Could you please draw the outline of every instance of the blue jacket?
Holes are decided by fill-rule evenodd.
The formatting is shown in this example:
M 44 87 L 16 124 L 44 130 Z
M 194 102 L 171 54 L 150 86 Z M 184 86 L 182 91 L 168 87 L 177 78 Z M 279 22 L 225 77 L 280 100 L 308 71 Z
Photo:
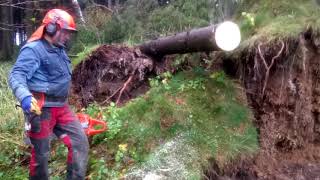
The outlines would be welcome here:
M 44 107 L 57 107 L 62 106 L 66 103 L 69 89 L 70 85 L 71 75 L 72 70 L 71 67 L 71 63 L 64 49 L 52 46 L 45 40 L 41 39 L 33 42 L 28 43 L 21 48 L 19 55 L 16 62 L 13 67 L 9 75 L 9 84 L 13 92 L 17 99 L 21 102 L 25 97 L 30 96 L 33 91 L 37 92 L 41 92 L 46 94 L 46 96 L 55 97 L 63 101 L 55 102 L 46 101 Z

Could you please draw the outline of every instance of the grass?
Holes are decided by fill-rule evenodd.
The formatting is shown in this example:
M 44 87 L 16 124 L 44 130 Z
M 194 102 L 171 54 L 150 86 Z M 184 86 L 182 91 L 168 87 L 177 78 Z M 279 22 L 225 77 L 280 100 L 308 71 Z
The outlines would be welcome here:
M 211 157 L 219 158 L 221 165 L 229 162 L 244 153 L 252 154 L 258 149 L 257 133 L 251 122 L 251 113 L 246 107 L 236 100 L 237 93 L 232 82 L 222 72 L 217 76 L 210 77 L 208 73 L 200 70 L 200 72 L 195 71 L 191 72 L 182 72 L 171 78 L 163 81 L 165 79 L 158 79 L 159 83 L 154 86 L 147 94 L 132 101 L 125 106 L 120 108 L 112 107 L 105 108 L 92 106 L 88 111 L 92 116 L 100 111 L 109 124 L 109 131 L 105 133 L 95 136 L 93 140 L 97 147 L 103 147 L 103 143 L 108 149 L 107 155 L 95 155 L 95 158 L 107 158 L 112 159 L 113 154 L 118 154 L 120 145 L 125 143 L 127 150 L 119 160 L 110 160 L 107 167 L 114 171 L 123 171 L 128 172 L 130 176 L 139 174 L 133 170 L 137 166 L 141 166 L 149 169 L 153 167 L 161 167 L 161 164 L 166 157 L 167 153 L 161 153 L 164 149 L 168 149 L 167 142 L 173 141 L 177 144 L 177 148 L 173 152 L 171 160 L 179 161 L 181 164 L 186 163 L 185 171 L 179 171 L 181 176 L 187 177 L 192 175 L 186 170 L 189 169 L 199 173 L 193 176 L 200 178 L 201 167 L 207 163 L 206 160 Z M 97 167 L 92 169 L 92 177 L 96 177 L 98 172 Z M 130 159 L 135 166 L 126 164 L 124 159 Z M 192 163 L 188 162 L 190 161 L 188 148 L 194 157 Z M 173 140 L 182 135 L 181 141 L 175 141 Z M 197 166 L 194 162 L 200 162 Z M 97 165 L 93 162 L 92 167 Z M 113 122 L 118 121 L 117 125 Z M 188 167 L 193 165 L 197 167 Z
M 101 45 L 90 45 L 92 46 L 88 46 L 84 47 L 84 50 L 82 52 L 78 53 L 76 57 L 72 57 L 72 66 L 74 67 L 78 64 L 83 60 L 85 60 L 88 55 L 98 47 Z
M 268 37 L 268 41 L 277 38 L 296 37 L 300 33 L 310 26 L 316 29 L 320 29 L 320 21 L 318 17 L 320 16 L 319 5 L 313 0 L 306 0 L 288 1 L 284 0 L 274 1 L 253 1 L 248 0 L 243 2 L 243 6 L 241 8 L 241 12 L 246 12 L 236 18 L 241 27 L 241 31 L 244 38 L 242 39 L 248 39 L 253 41 L 259 37 Z M 254 23 L 252 24 L 249 17 L 252 17 Z
M 223 72 L 211 74 L 200 68 L 195 68 L 191 71 L 183 72 L 173 75 L 166 73 L 150 80 L 152 87 L 148 93 L 133 100 L 123 107 L 119 108 L 114 106 L 104 107 L 93 105 L 86 109 L 87 113 L 94 117 L 100 113 L 108 123 L 109 131 L 93 137 L 90 155 L 89 172 L 88 176 L 95 179 L 116 179 L 135 172 L 137 167 L 146 167 L 157 172 L 157 168 L 162 169 L 165 162 L 172 162 L 172 168 L 177 167 L 171 172 L 173 177 L 177 173 L 184 177 L 201 178 L 201 168 L 207 164 L 206 159 L 213 157 L 218 159 L 220 164 L 224 164 L 244 153 L 252 154 L 258 149 L 257 133 L 251 122 L 251 113 L 246 106 L 237 101 L 238 93 L 234 87 L 234 83 L 225 76 Z M 1 67 L 1 98 L 5 100 L 1 105 L 1 121 L 0 142 L 1 146 L 0 157 L 0 177 L 6 178 L 12 175 L 11 165 L 16 166 L 22 170 L 17 179 L 27 178 L 26 167 L 20 164 L 21 160 L 29 155 L 21 142 L 22 138 L 23 122 L 21 111 L 14 109 L 15 99 L 7 85 L 6 78 L 12 63 L 4 63 Z M 52 169 L 61 172 L 64 163 L 65 147 L 58 146 L 53 149 L 52 161 L 50 165 Z M 54 178 L 62 175 L 54 174 Z M 174 165 L 177 161 L 179 166 Z M 173 142 L 174 146 L 170 146 Z
M 27 152 L 25 151 L 25 147 L 22 141 L 23 139 L 23 130 L 24 128 L 23 115 L 21 110 L 15 108 L 16 101 L 14 96 L 8 86 L 7 81 L 8 74 L 13 64 L 12 62 L 2 62 L 0 69 L 0 97 L 1 101 L 0 108 L 0 144 L 1 148 L 0 155 L 0 179 L 23 179 L 27 174 L 26 170 L 19 166 Z M 18 165 L 13 168 L 12 167 L 13 164 Z
M 7 80 L 8 74 L 13 64 L 12 62 L 5 62 L 1 64 L 0 69 L 0 97 L 1 101 L 0 112 L 0 132 L 8 132 L 15 133 L 19 132 L 17 127 L 21 127 L 23 118 L 22 111 L 19 109 L 16 110 L 15 105 L 16 103 L 15 98 L 11 90 L 8 85 Z
M 239 95 L 234 87 L 234 83 L 221 72 L 212 76 L 199 67 L 189 72 L 182 72 L 174 76 L 164 76 L 150 80 L 153 85 L 148 93 L 135 99 L 124 107 L 118 108 L 114 106 L 104 107 L 92 105 L 85 111 L 94 117 L 101 112 L 108 124 L 109 130 L 103 134 L 97 135 L 92 138 L 88 176 L 92 179 L 117 179 L 131 173 L 135 174 L 135 170 L 143 167 L 147 170 L 158 172 L 167 162 L 171 162 L 171 175 L 177 177 L 186 177 L 186 179 L 200 179 L 202 167 L 206 165 L 207 159 L 213 157 L 218 160 L 219 164 L 224 164 L 236 158 L 241 154 L 254 153 L 258 149 L 257 133 L 251 122 L 251 113 L 249 109 L 235 98 Z M 208 2 L 203 0 L 194 5 L 195 1 L 184 1 L 180 0 L 175 3 L 144 15 L 139 7 L 136 15 L 129 12 L 118 21 L 111 21 L 105 29 L 101 30 L 105 35 L 103 42 L 123 41 L 130 45 L 149 39 L 179 31 L 209 24 L 208 13 L 209 7 L 202 4 Z M 16 110 L 14 105 L 16 101 L 6 83 L 6 78 L 12 63 L 2 63 L 0 70 L 0 98 L 4 100 L 0 105 L 0 179 L 8 179 L 12 176 L 16 179 L 27 179 L 26 167 L 21 165 L 20 158 L 26 155 L 24 148 L 19 145 L 22 139 L 23 119 L 20 109 Z M 242 30 L 247 28 L 247 34 L 276 34 L 277 30 L 281 24 L 273 24 L 277 29 L 267 29 L 269 23 L 274 23 L 267 9 L 260 12 L 259 6 L 248 10 L 255 18 L 256 26 L 250 26 L 245 18 L 241 17 L 243 22 Z M 92 31 L 79 32 L 80 41 L 74 47 L 74 53 L 81 51 L 72 62 L 74 66 L 83 60 L 97 46 L 91 46 L 87 44 L 100 42 Z M 58 146 L 57 154 L 52 157 L 50 165 L 54 173 L 61 171 L 64 160 L 65 150 L 62 146 Z M 292 26 L 285 27 L 296 30 L 298 22 L 290 21 Z M 53 179 L 58 179 L 59 174 L 54 174 Z M 144 3 L 133 3 L 147 7 Z M 16 166 L 18 170 L 13 170 L 11 166 Z M 301 13 L 309 13 L 302 10 Z M 173 17 L 169 13 L 177 15 Z M 141 24 L 147 25 L 142 28 Z

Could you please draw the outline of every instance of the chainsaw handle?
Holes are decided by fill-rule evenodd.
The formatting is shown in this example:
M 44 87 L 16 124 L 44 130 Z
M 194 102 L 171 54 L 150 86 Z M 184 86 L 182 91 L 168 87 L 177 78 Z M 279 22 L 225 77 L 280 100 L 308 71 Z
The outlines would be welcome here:
M 81 113 L 77 113 L 78 118 L 80 122 L 81 123 L 86 135 L 90 136 L 98 134 L 104 132 L 106 129 L 107 131 L 107 122 L 101 120 L 97 120 L 90 117 L 89 115 Z M 100 125 L 103 127 L 100 129 L 94 129 L 95 124 L 96 125 Z
M 88 136 L 98 134 L 105 131 L 107 129 L 106 122 L 90 118 L 89 121 L 90 121 L 89 124 L 88 130 L 87 134 L 90 135 Z M 102 127 L 102 129 L 94 129 L 95 124 L 96 125 L 101 125 Z

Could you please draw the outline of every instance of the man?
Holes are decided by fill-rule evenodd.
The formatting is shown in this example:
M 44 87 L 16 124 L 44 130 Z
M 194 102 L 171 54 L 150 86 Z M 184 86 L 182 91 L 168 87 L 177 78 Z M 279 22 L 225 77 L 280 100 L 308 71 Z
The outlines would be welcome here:
M 68 105 L 67 100 L 71 77 L 71 66 L 70 61 L 64 49 L 71 36 L 76 30 L 75 23 L 71 15 L 65 11 L 58 9 L 52 9 L 45 16 L 41 25 L 28 40 L 27 44 L 21 48 L 18 58 L 9 75 L 9 84 L 14 94 L 20 103 L 25 115 L 26 121 L 30 123 L 31 127 L 28 131 L 28 135 L 32 144 L 32 148 L 30 164 L 30 179 L 38 180 L 49 179 L 48 166 L 48 159 L 50 152 L 50 137 L 52 133 L 56 134 L 68 148 L 67 167 L 67 179 L 84 179 L 85 175 L 88 158 L 88 141 L 83 129 L 79 121 Z

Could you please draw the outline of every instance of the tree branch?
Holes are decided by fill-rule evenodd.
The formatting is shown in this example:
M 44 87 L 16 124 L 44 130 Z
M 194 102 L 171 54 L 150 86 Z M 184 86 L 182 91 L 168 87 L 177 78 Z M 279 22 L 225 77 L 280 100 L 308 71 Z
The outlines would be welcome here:
M 20 6 L 18 5 L 28 4 L 26 3 L 41 2 L 47 2 L 50 0 L 40 0 L 38 1 L 27 1 L 19 3 L 15 3 L 13 4 L 9 2 L 1 3 L 0 6 L 12 7 L 20 9 L 28 10 L 32 10 L 43 11 L 46 9 L 36 8 L 29 8 Z
M 0 27 L 0 30 L 7 31 L 14 31 L 11 29 Z
M 38 0 L 36 1 L 27 1 L 11 4 L 8 2 L 8 1 L 4 3 L 1 3 L 0 6 L 2 5 L 21 5 L 30 3 L 43 2 L 49 2 L 53 0 Z
M 12 24 L 0 23 L 0 25 L 9 27 L 20 28 L 25 27 L 29 27 L 32 25 L 28 25 L 16 24 Z

